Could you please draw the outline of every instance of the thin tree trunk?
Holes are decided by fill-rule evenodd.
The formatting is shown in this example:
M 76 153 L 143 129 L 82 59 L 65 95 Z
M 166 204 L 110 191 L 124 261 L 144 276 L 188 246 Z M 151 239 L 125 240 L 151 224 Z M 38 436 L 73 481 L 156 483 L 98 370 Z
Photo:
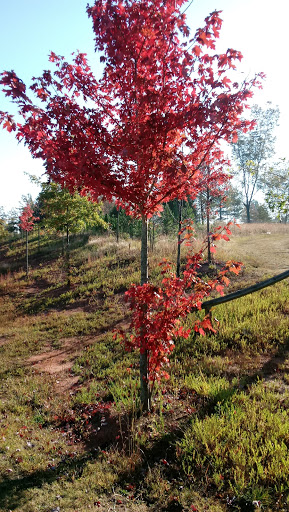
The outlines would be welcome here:
M 69 226 L 67 222 L 66 231 L 66 258 L 67 276 L 67 284 L 70 288 L 71 283 L 70 276 L 70 239 Z
M 201 220 L 201 224 L 204 225 L 204 209 L 203 202 L 202 193 L 200 196 L 200 210 Z
M 26 231 L 26 276 L 28 279 L 29 272 L 29 268 L 28 251 L 28 231 Z
M 130 238 L 133 239 L 134 235 L 134 221 L 132 218 L 130 221 L 130 226 L 129 230 L 130 234 Z
M 245 204 L 246 210 L 247 223 L 251 223 L 250 208 L 250 204 L 248 203 Z
M 38 223 L 38 253 L 40 253 L 40 227 Z
M 141 403 L 144 411 L 150 410 L 150 404 L 149 383 L 148 378 L 149 374 L 148 363 L 148 354 L 145 346 L 140 347 L 140 393 Z M 143 214 L 142 219 L 142 225 L 141 248 L 141 285 L 142 285 L 148 282 L 148 222 L 147 218 Z
M 182 216 L 183 204 L 183 200 L 179 200 L 178 204 L 179 208 L 179 212 L 178 229 L 178 236 L 177 255 L 177 260 L 176 275 L 179 279 L 180 275 L 180 271 L 181 253 L 181 234 L 180 234 L 182 227 Z
M 154 219 L 152 218 L 150 223 L 149 224 L 149 236 L 150 248 L 150 252 L 152 252 L 154 251 L 155 227 Z
M 209 187 L 207 187 L 206 198 L 206 215 L 207 229 L 207 233 L 208 253 L 208 262 L 210 265 L 212 260 L 211 251 L 211 246 L 210 248 L 211 243 L 209 234 L 210 232 L 210 194 Z
M 119 220 L 120 210 L 118 207 L 117 212 L 116 227 L 116 240 L 118 244 L 119 242 Z

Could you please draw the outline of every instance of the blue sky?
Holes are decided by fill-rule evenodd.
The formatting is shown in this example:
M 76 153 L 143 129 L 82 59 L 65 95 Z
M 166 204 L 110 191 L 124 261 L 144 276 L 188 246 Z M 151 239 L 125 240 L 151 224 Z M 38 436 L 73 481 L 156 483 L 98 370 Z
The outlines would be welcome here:
M 243 53 L 244 59 L 241 68 L 245 76 L 262 70 L 268 75 L 263 91 L 257 92 L 253 101 L 262 105 L 268 100 L 280 106 L 281 115 L 279 127 L 276 132 L 277 138 L 277 156 L 289 158 L 288 130 L 289 125 L 288 74 L 287 70 L 288 54 L 287 28 L 289 9 L 289 0 L 244 0 L 194 0 L 187 12 L 188 22 L 193 31 L 203 24 L 204 18 L 215 9 L 222 10 L 223 26 L 217 50 L 223 52 L 229 47 L 239 50 Z M 40 75 L 43 70 L 49 68 L 48 55 L 51 50 L 68 58 L 73 51 L 78 50 L 87 53 L 90 62 L 97 73 L 100 69 L 98 56 L 94 52 L 93 32 L 91 22 L 86 13 L 87 0 L 51 0 L 47 3 L 36 0 L 15 0 L 11 2 L 2 2 L 0 25 L 0 71 L 13 69 L 28 84 L 31 77 Z M 0 169 L 1 173 L 0 204 L 6 211 L 18 206 L 22 195 L 32 194 L 35 198 L 38 191 L 30 182 L 25 173 L 41 175 L 43 171 L 42 163 L 31 158 L 28 150 L 16 142 L 13 135 L 0 129 Z M 0 92 L 0 110 L 14 110 L 11 104 Z

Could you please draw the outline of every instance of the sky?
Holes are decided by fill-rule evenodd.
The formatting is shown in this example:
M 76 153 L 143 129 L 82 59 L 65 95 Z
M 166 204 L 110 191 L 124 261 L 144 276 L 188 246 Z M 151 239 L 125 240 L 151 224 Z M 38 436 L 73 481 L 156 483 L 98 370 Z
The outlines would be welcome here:
M 276 134 L 276 157 L 289 158 L 289 145 L 288 141 L 289 127 L 288 70 L 288 43 L 287 30 L 289 10 L 288 0 L 206 0 L 194 0 L 188 2 L 187 19 L 193 33 L 204 24 L 204 18 L 214 10 L 222 11 L 223 26 L 216 50 L 224 54 L 228 47 L 241 51 L 244 57 L 240 67 L 240 77 L 254 74 L 263 71 L 267 77 L 262 90 L 255 93 L 253 102 L 265 107 L 267 100 L 280 107 L 280 119 Z M 47 3 L 36 0 L 15 0 L 11 2 L 2 2 L 0 24 L 0 71 L 13 70 L 28 85 L 33 76 L 39 76 L 43 70 L 49 68 L 48 55 L 52 51 L 67 58 L 76 50 L 87 53 L 89 62 L 97 75 L 101 72 L 99 58 L 94 51 L 92 24 L 86 13 L 87 0 L 51 0 Z M 31 157 L 28 149 L 16 141 L 13 135 L 0 128 L 0 169 L 1 175 L 0 204 L 6 212 L 20 206 L 22 197 L 31 194 L 34 200 L 40 190 L 30 182 L 27 173 L 41 177 L 44 172 L 42 162 Z M 16 110 L 0 91 L 0 109 L 12 113 Z

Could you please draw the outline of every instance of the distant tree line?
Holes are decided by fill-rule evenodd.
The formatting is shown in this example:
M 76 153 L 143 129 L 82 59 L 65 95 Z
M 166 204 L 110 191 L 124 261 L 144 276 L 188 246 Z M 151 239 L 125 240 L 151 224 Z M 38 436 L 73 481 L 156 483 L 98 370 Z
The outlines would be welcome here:
M 101 204 L 96 204 L 77 194 L 73 195 L 53 183 L 44 185 L 37 199 L 25 198 L 25 204 L 30 204 L 35 214 L 40 219 L 35 222 L 34 231 L 44 230 L 48 233 L 55 233 L 62 236 L 64 249 L 69 246 L 69 239 L 72 234 L 84 232 L 92 234 L 112 233 L 118 238 L 124 238 L 139 239 L 141 235 L 141 220 L 128 216 L 122 208 L 118 208 L 114 203 L 105 202 Z M 225 222 L 236 219 L 239 223 L 247 222 L 247 210 L 243 202 L 242 191 L 230 184 L 225 192 L 218 196 L 206 196 L 206 191 L 201 191 L 194 201 L 189 198 L 182 201 L 182 220 L 191 219 L 196 226 L 205 228 L 209 211 L 210 225 L 221 221 Z M 250 222 L 256 223 L 267 222 L 287 222 L 289 198 L 289 166 L 279 167 L 272 171 L 271 178 L 267 177 L 265 202 L 260 204 L 255 198 L 250 201 Z M 180 201 L 174 200 L 163 205 L 163 210 L 160 214 L 152 217 L 149 224 L 149 237 L 152 246 L 155 239 L 158 235 L 170 236 L 177 235 L 179 229 Z M 24 206 L 6 213 L 0 207 L 0 238 L 11 236 L 22 236 L 19 220 Z

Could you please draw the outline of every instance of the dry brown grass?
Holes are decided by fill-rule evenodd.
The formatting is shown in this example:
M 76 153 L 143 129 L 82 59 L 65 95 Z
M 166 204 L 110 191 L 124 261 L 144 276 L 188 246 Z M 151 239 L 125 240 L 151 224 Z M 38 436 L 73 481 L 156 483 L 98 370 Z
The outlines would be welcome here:
M 247 271 L 258 279 L 263 277 L 280 273 L 288 269 L 289 265 L 289 226 L 278 224 L 252 224 L 248 225 L 242 225 L 240 229 L 235 226 L 233 226 L 231 239 L 229 243 L 222 241 L 219 245 L 219 250 L 217 253 L 217 259 L 221 259 L 225 260 L 231 258 L 244 262 Z
M 289 236 L 289 224 L 275 223 L 253 223 L 247 224 L 243 223 L 245 224 L 240 224 L 240 228 L 234 225 L 231 228 L 233 234 L 241 236 L 251 236 L 264 234 L 279 235 Z
M 242 224 L 240 228 L 234 225 L 230 227 L 232 234 L 229 242 L 223 241 L 217 242 L 217 252 L 214 257 L 218 261 L 226 261 L 232 259 L 243 262 L 245 266 L 247 279 L 252 280 L 252 284 L 257 281 L 266 277 L 283 272 L 289 268 L 289 225 L 283 224 Z M 177 247 L 177 238 L 159 237 L 156 243 L 154 254 L 149 256 L 152 263 L 160 261 L 164 258 L 170 259 L 174 262 L 176 261 Z M 197 229 L 196 234 L 196 240 L 193 244 L 194 251 L 199 250 L 206 235 L 204 229 Z M 181 253 L 183 258 L 188 248 L 183 244 L 181 248 Z M 205 260 L 208 255 L 204 254 Z

